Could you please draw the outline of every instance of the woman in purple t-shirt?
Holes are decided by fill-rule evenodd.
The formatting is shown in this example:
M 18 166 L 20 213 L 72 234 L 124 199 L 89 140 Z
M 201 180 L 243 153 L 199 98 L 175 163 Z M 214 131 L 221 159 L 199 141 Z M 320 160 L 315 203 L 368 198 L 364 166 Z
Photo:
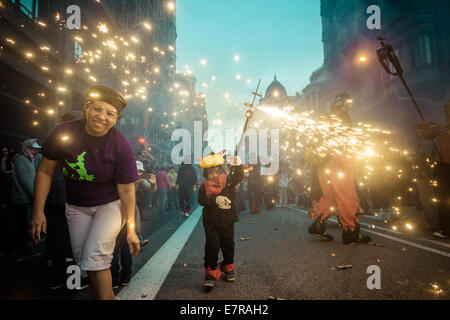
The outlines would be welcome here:
M 124 97 L 113 89 L 101 85 L 90 88 L 87 95 L 88 101 L 85 107 L 84 119 L 65 123 L 55 128 L 43 145 L 43 158 L 37 171 L 35 185 L 33 215 L 30 227 L 30 232 L 34 242 L 40 241 L 41 232 L 46 233 L 46 221 L 44 213 L 44 206 L 56 167 L 60 164 L 66 181 L 67 196 L 66 213 L 75 261 L 82 271 L 87 271 L 93 299 L 114 300 L 110 270 L 116 238 L 123 227 L 127 223 L 128 233 L 127 239 L 131 254 L 137 256 L 140 250 L 139 241 L 135 231 L 135 197 L 134 182 L 138 180 L 136 165 L 134 154 L 126 138 L 114 127 L 127 103 Z

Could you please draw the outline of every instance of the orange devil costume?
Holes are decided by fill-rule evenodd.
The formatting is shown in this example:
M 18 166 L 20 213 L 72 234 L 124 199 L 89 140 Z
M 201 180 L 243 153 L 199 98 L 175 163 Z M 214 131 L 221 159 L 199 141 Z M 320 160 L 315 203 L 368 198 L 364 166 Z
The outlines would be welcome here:
M 359 199 L 355 188 L 352 162 L 343 155 L 333 154 L 329 159 L 327 163 L 319 169 L 318 174 L 320 184 L 323 194 L 320 200 L 317 210 L 317 218 L 313 224 L 309 227 L 308 232 L 313 235 L 325 240 L 331 241 L 334 238 L 326 233 L 326 222 L 331 215 L 338 215 L 343 229 L 343 244 L 370 242 L 370 237 L 361 235 L 359 221 L 356 213 L 359 206 Z M 331 114 L 335 116 L 346 126 L 351 126 L 351 120 L 347 110 L 352 106 L 353 102 L 352 98 L 347 93 L 342 93 L 336 97 L 331 107 Z

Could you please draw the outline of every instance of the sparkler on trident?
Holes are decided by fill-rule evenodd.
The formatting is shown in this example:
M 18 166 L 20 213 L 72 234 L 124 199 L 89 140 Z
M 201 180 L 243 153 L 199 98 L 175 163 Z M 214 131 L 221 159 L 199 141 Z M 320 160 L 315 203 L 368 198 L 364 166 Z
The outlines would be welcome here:
M 246 118 L 246 120 L 241 137 L 235 151 L 235 156 L 237 156 L 240 149 L 245 136 L 250 119 L 252 118 L 254 114 L 253 109 L 255 108 L 256 110 L 256 106 L 254 104 L 257 96 L 261 98 L 262 98 L 262 95 L 258 92 L 261 83 L 261 79 L 259 79 L 259 80 L 256 91 L 252 93 L 253 95 L 253 100 L 251 104 L 247 103 L 244 103 L 245 106 L 249 107 L 249 111 L 248 109 L 245 114 Z
M 395 53 L 392 46 L 383 42 L 387 39 L 381 37 L 377 37 L 381 44 L 381 48 L 377 49 L 377 53 L 378 59 L 381 65 L 387 73 L 396 76 L 400 78 L 408 93 L 422 121 L 425 122 L 425 118 L 418 104 L 404 78 L 403 75 L 404 72 L 401 66 L 399 59 Z M 433 145 L 440 160 L 442 161 L 442 159 L 436 144 L 433 139 Z M 395 70 L 394 72 L 389 68 L 388 61 L 392 65 Z

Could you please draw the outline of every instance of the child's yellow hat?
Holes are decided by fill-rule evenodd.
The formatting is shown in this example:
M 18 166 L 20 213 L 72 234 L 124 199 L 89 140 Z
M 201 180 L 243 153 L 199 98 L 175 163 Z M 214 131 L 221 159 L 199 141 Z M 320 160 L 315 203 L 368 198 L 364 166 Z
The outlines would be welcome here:
M 201 164 L 198 166 L 201 168 L 210 168 L 223 165 L 225 162 L 225 160 L 222 155 L 216 154 L 214 155 L 210 155 L 202 159 Z

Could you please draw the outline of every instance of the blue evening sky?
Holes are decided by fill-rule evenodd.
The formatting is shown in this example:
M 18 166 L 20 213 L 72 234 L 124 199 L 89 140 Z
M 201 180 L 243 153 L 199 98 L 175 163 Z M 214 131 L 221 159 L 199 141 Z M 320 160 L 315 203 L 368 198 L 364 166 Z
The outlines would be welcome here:
M 222 124 L 215 126 L 221 129 L 238 128 L 245 122 L 244 113 L 240 108 L 244 102 L 250 102 L 252 92 L 256 87 L 259 78 L 262 79 L 262 89 L 263 93 L 276 74 L 278 79 L 286 88 L 289 95 L 294 95 L 308 84 L 311 73 L 323 64 L 322 32 L 319 0 L 280 0 L 274 1 L 256 0 L 177 0 L 177 71 L 182 72 L 191 70 L 197 79 L 197 93 L 205 92 L 209 124 L 213 127 L 213 121 L 222 120 Z M 239 61 L 234 60 L 236 55 L 240 57 Z

